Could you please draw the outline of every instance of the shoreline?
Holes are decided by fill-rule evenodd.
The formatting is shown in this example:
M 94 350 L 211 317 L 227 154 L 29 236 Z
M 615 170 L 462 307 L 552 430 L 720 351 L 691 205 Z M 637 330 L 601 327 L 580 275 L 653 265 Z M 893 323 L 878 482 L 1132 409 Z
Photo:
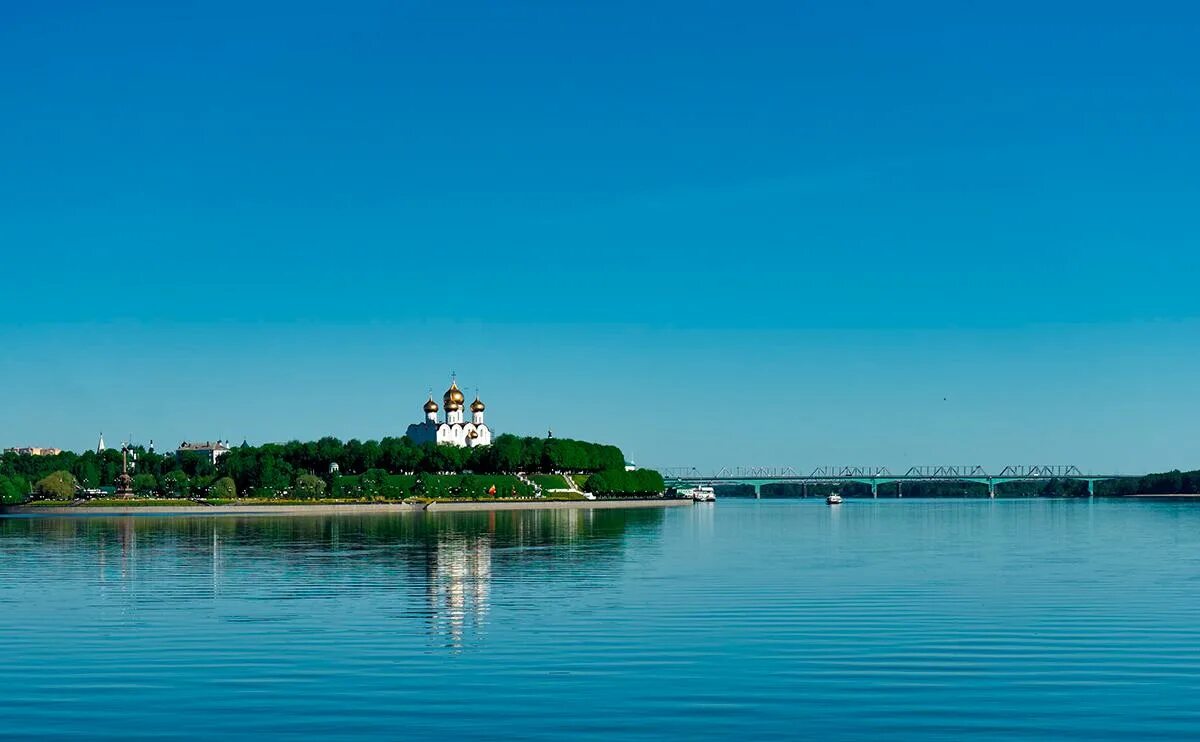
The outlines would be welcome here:
M 691 500 L 654 498 L 654 499 L 554 501 L 500 501 L 484 502 L 462 501 L 419 503 L 360 503 L 293 505 L 157 506 L 152 505 L 130 506 L 77 506 L 63 507 L 0 506 L 0 516 L 177 516 L 190 515 L 217 516 L 243 516 L 365 514 L 411 512 L 451 512 L 531 510 L 600 509 L 673 507 L 693 504 Z

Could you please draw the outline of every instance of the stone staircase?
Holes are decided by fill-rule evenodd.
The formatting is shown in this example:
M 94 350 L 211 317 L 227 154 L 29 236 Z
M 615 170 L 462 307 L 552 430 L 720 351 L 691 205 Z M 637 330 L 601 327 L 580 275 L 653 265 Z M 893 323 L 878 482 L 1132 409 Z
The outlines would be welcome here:
M 516 475 L 519 480 L 525 484 L 533 488 L 535 497 L 540 498 L 544 496 L 543 488 L 538 484 L 530 479 L 524 472 L 518 472 Z
M 575 482 L 571 475 L 565 474 L 560 475 L 565 481 L 568 486 L 566 489 L 551 489 L 546 491 L 553 493 L 569 493 L 581 495 L 584 494 Z

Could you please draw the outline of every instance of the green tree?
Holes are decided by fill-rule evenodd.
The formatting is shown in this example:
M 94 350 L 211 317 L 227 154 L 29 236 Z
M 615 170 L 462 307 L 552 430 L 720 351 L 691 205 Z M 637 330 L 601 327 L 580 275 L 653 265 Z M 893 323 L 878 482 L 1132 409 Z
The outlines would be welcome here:
M 157 487 L 157 479 L 153 474 L 147 473 L 140 473 L 133 476 L 132 483 L 133 490 L 136 496 L 145 498 L 153 496 Z
M 248 447 L 237 447 L 222 455 L 218 461 L 218 469 L 220 473 L 233 479 L 239 489 L 244 491 L 252 486 L 251 479 L 257 469 L 257 459 L 256 450 Z
M 285 461 L 273 453 L 264 452 L 259 461 L 256 486 L 275 494 L 279 494 L 288 488 L 292 480 L 293 468 Z
M 320 478 L 311 474 L 301 474 L 296 479 L 292 492 L 293 496 L 299 499 L 318 499 L 322 497 L 326 490 L 326 483 Z
M 223 477 L 218 479 L 209 487 L 208 496 L 214 499 L 236 499 L 237 495 L 237 489 L 235 481 L 230 477 Z
M 162 489 L 164 493 L 170 497 L 184 499 L 189 498 L 192 487 L 192 483 L 188 476 L 181 470 L 175 470 L 164 475 L 162 482 Z
M 0 503 L 7 504 L 18 504 L 23 502 L 28 498 L 29 492 L 28 484 L 23 478 L 15 476 L 6 476 L 0 475 Z
M 361 495 L 372 498 L 380 497 L 384 496 L 388 473 L 382 469 L 372 469 L 363 473 L 359 478 L 359 490 Z
M 118 449 L 109 448 L 97 456 L 100 473 L 100 485 L 112 485 L 116 483 L 116 479 L 122 470 L 122 452 Z
M 328 472 L 331 464 L 336 463 L 349 474 L 348 463 L 344 460 L 344 446 L 339 439 L 332 437 L 324 437 L 316 442 L 314 456 L 311 469 L 318 472 Z
M 487 470 L 493 472 L 513 472 L 520 471 L 523 463 L 523 440 L 511 434 L 505 434 L 497 437 L 485 450 L 488 463 Z
M 44 499 L 55 499 L 64 500 L 74 498 L 78 487 L 78 483 L 74 476 L 68 471 L 56 471 L 39 480 L 35 486 L 35 490 L 38 496 Z
M 512 471 L 537 472 L 541 470 L 541 465 L 543 457 L 542 453 L 545 441 L 535 437 L 526 437 L 521 439 L 521 465 Z
M 361 446 L 359 453 L 361 470 L 367 470 L 380 467 L 383 462 L 383 453 L 382 448 L 378 442 L 374 441 L 365 441 Z
M 424 454 L 423 450 L 415 445 L 407 436 L 397 438 L 384 438 L 380 443 L 382 457 L 380 465 L 393 473 L 405 473 L 417 471 L 420 467 Z
M 623 468 L 593 473 L 588 479 L 584 487 L 585 491 L 604 496 L 627 495 L 649 495 L 663 493 L 665 487 L 661 474 L 654 470 L 642 469 L 626 472 Z
M 364 452 L 362 442 L 356 439 L 351 439 L 345 443 L 343 451 L 343 456 L 345 460 L 342 465 L 343 469 L 349 472 L 362 472 L 366 471 Z
M 94 452 L 89 451 L 78 458 L 71 468 L 71 472 L 84 487 L 95 487 L 100 485 L 100 472 L 97 462 L 96 456 Z
M 136 462 L 136 472 L 150 474 L 157 478 L 177 464 L 175 456 L 167 456 L 154 452 L 150 452 L 140 446 L 135 449 L 137 455 Z
M 421 445 L 422 458 L 418 463 L 418 471 L 425 473 L 437 473 L 447 471 L 450 465 L 450 460 L 446 451 L 449 447 L 443 446 L 431 442 L 427 442 Z

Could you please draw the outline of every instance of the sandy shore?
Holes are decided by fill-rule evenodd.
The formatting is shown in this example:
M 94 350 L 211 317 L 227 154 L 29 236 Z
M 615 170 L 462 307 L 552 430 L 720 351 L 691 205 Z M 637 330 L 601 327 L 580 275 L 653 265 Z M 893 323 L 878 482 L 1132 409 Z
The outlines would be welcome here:
M 691 506 L 692 500 L 656 499 L 639 500 L 463 502 L 405 503 L 285 505 L 172 506 L 101 506 L 47 507 L 11 506 L 0 509 L 0 514 L 30 516 L 157 516 L 172 515 L 231 516 L 250 516 L 362 514 L 409 512 L 448 512 L 522 510 L 603 509 Z

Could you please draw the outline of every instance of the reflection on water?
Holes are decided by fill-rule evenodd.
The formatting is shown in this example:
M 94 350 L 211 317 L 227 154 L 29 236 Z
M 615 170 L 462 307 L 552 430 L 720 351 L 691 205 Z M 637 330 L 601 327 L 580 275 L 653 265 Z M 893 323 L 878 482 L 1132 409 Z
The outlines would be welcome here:
M 665 510 L 550 511 L 279 518 L 122 518 L 0 519 L 0 737 L 145 736 L 437 739 L 516 737 L 546 740 L 636 738 L 854 739 L 1200 738 L 1200 509 L 1194 502 L 928 501 L 906 499 L 826 505 L 820 501 L 731 501 Z
M 139 609 L 167 601 L 201 601 L 222 598 L 279 601 L 343 598 L 367 591 L 374 597 L 392 595 L 397 616 L 420 614 L 430 634 L 444 646 L 456 648 L 485 629 L 494 575 L 537 573 L 538 563 L 554 561 L 561 570 L 586 561 L 590 579 L 603 578 L 603 564 L 619 557 L 627 532 L 655 528 L 662 521 L 662 511 L 651 509 L 624 510 L 565 510 L 301 517 L 168 517 L 20 518 L 0 519 L 0 542 L 8 556 L 6 571 L 37 573 L 51 565 L 58 576 L 82 579 L 93 569 L 101 599 L 121 605 L 121 616 L 134 619 Z M 418 593 L 426 598 L 416 612 L 407 598 Z M 233 614 L 226 619 L 233 622 L 269 619 Z
M 430 623 L 433 633 L 447 636 L 451 646 L 461 647 L 464 629 L 477 631 L 482 625 L 487 612 L 489 584 L 491 577 L 492 558 L 490 540 L 482 536 L 471 538 L 455 535 L 440 536 L 435 547 L 427 553 L 427 571 Z

